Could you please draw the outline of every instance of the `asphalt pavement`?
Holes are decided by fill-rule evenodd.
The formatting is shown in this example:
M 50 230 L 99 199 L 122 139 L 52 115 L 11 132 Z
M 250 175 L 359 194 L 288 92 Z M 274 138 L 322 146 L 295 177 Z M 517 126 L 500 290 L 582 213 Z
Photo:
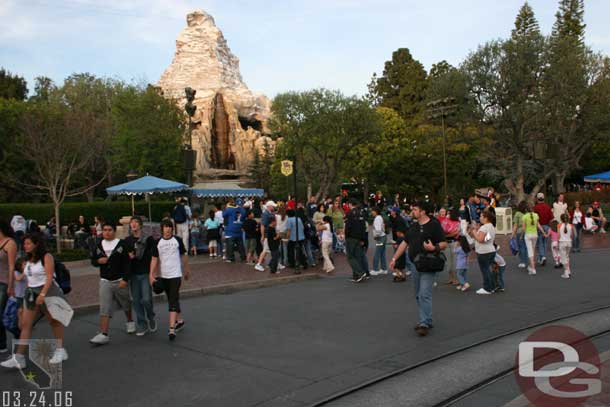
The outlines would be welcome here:
M 435 327 L 427 338 L 416 337 L 413 329 L 417 316 L 411 281 L 401 284 L 392 283 L 391 276 L 375 277 L 364 284 L 354 285 L 344 273 L 327 278 L 236 293 L 185 299 L 182 304 L 186 326 L 174 343 L 167 339 L 167 313 L 165 304 L 156 305 L 160 328 L 157 333 L 140 338 L 124 333 L 124 316 L 117 314 L 111 322 L 111 344 L 96 348 L 87 342 L 97 331 L 97 316 L 93 314 L 78 316 L 67 330 L 66 346 L 71 358 L 63 364 L 63 389 L 73 392 L 74 406 L 162 406 L 169 404 L 183 406 L 304 406 L 402 367 L 424 361 L 435 356 L 521 327 L 610 303 L 610 250 L 588 250 L 573 256 L 574 279 L 560 279 L 561 272 L 548 265 L 533 277 L 517 269 L 514 258 L 507 258 L 506 293 L 478 297 L 473 291 L 462 293 L 449 286 L 439 285 L 434 291 L 434 311 Z M 17 372 L 0 371 L 1 390 L 29 389 L 28 385 Z M 475 289 L 480 286 L 481 280 L 477 265 L 471 264 L 469 275 Z M 34 337 L 50 337 L 46 323 L 40 323 Z M 441 275 L 439 283 L 447 278 Z

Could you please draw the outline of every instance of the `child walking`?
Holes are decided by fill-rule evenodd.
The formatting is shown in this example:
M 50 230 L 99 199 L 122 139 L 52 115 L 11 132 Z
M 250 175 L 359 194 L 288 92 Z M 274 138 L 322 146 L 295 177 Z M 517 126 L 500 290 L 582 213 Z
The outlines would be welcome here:
M 566 214 L 562 214 L 561 219 L 562 223 L 558 226 L 559 240 L 559 250 L 561 262 L 562 266 L 563 264 L 564 271 L 561 277 L 564 278 L 571 278 L 570 260 L 569 258 L 573 239 L 575 234 L 574 225 L 569 223 L 569 216 Z
M 470 285 L 467 281 L 466 277 L 467 273 L 467 264 L 468 258 L 471 248 L 467 238 L 463 235 L 458 236 L 458 244 L 455 246 L 454 250 L 456 262 L 456 271 L 459 284 L 455 288 L 463 292 L 467 291 L 470 287 Z
M 555 263 L 554 268 L 560 268 L 561 266 L 560 260 L 559 243 L 558 223 L 555 219 L 549 224 L 550 228 L 548 233 L 551 238 L 551 246 L 553 258 Z
M 499 248 L 500 247 L 496 246 L 496 254 L 494 259 L 493 272 L 495 276 L 495 288 L 494 292 L 505 292 L 504 277 L 504 273 L 506 269 L 506 263 L 503 257 L 498 253 Z

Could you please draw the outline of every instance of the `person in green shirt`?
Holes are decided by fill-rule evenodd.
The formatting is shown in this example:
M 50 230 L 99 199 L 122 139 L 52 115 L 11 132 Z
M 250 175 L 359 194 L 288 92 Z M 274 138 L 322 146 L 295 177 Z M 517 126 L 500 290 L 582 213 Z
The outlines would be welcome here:
M 544 230 L 540 224 L 538 214 L 532 211 L 529 205 L 521 220 L 521 224 L 525 232 L 525 241 L 529 260 L 528 273 L 530 275 L 535 275 L 536 273 L 535 266 L 536 244 L 538 237 L 538 230 L 543 236 L 547 237 L 548 235 Z
M 333 235 L 333 243 L 334 251 L 337 252 L 343 245 L 339 243 L 344 241 L 345 214 L 341 206 L 341 202 L 340 197 L 337 197 L 333 203 L 333 204 L 327 211 L 327 215 L 332 218 L 332 223 L 334 232 Z
M 521 201 L 518 205 L 515 211 L 513 218 L 513 223 L 512 238 L 516 239 L 518 243 L 519 257 L 520 261 L 518 267 L 521 268 L 526 268 L 528 261 L 528 256 L 527 247 L 525 241 L 525 231 L 523 225 L 523 217 L 527 211 L 528 206 L 526 201 Z

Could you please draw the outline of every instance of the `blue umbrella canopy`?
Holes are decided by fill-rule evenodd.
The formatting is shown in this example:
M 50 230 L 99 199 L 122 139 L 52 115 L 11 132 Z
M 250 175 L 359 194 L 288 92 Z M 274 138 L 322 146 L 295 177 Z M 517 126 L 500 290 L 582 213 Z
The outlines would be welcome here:
M 607 172 L 585 176 L 584 179 L 585 182 L 594 183 L 610 183 L 610 171 L 607 171 Z
M 148 175 L 129 182 L 107 188 L 106 191 L 109 195 L 119 195 L 123 194 L 128 195 L 149 194 L 156 193 L 167 193 L 184 191 L 189 189 L 188 185 Z

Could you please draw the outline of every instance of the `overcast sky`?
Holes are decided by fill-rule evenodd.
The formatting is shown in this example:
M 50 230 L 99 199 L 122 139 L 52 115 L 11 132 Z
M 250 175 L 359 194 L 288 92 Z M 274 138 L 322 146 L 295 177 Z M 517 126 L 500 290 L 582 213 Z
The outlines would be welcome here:
M 31 90 L 34 76 L 45 75 L 59 83 L 72 72 L 85 72 L 141 82 L 155 83 L 172 60 L 176 38 L 185 25 L 187 12 L 200 8 L 211 14 L 227 40 L 232 52 L 240 58 L 241 71 L 245 82 L 253 91 L 262 92 L 272 97 L 279 92 L 324 87 L 341 90 L 347 94 L 363 94 L 373 72 L 380 73 L 394 50 L 404 46 L 428 68 L 434 63 L 444 59 L 455 65 L 459 64 L 469 52 L 485 41 L 508 36 L 523 0 L 257 0 L 0 0 L 0 66 L 25 77 Z M 586 0 L 585 21 L 587 25 L 587 42 L 596 50 L 610 55 L 610 0 Z M 530 0 L 544 33 L 550 33 L 558 0 Z

